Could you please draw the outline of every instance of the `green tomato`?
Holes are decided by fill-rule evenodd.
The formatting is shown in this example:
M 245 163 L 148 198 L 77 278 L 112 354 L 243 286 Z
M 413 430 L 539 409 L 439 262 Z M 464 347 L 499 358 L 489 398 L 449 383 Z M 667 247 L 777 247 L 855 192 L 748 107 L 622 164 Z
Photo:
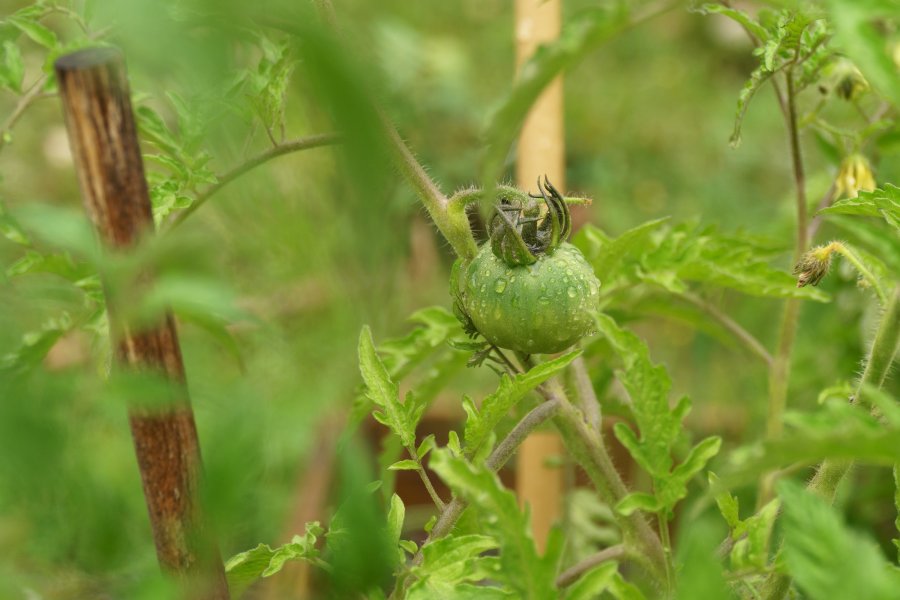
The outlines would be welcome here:
M 594 328 L 593 314 L 598 304 L 600 283 L 591 267 L 577 248 L 569 243 L 562 243 L 550 253 L 540 255 L 533 264 L 511 266 L 495 255 L 487 242 L 461 275 L 460 299 L 467 315 L 479 333 L 496 346 L 530 354 L 559 352 L 571 346 Z

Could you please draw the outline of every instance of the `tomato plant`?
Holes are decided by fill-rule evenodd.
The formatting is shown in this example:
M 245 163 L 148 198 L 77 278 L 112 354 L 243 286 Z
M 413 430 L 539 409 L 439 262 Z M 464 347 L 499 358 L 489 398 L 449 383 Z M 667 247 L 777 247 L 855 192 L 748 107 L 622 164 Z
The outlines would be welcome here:
M 897 6 L 890 0 L 716 2 L 567 1 L 558 38 L 545 41 L 512 78 L 512 41 L 530 32 L 502 3 L 315 2 L 266 6 L 201 1 L 116 3 L 45 0 L 11 6 L 0 23 L 2 105 L 0 228 L 1 258 L 0 556 L 0 595 L 12 597 L 203 597 L 468 598 L 891 598 L 897 595 L 900 417 L 891 371 L 900 341 L 900 50 Z M 134 235 L 114 248 L 100 242 L 75 206 L 75 168 L 59 110 L 61 65 L 80 49 L 117 45 L 125 55 L 155 235 Z M 558 78 L 567 77 L 568 184 L 544 176 L 529 190 L 506 184 L 513 141 Z M 134 469 L 128 429 L 185 416 L 189 391 L 205 465 L 195 484 L 171 489 L 138 454 L 143 482 Z M 562 515 L 544 536 L 513 490 L 511 460 L 529 438 L 550 432 L 561 440 L 563 454 L 543 457 L 564 481 Z M 154 567 L 152 542 L 171 533 L 183 558 Z M 190 494 L 185 536 L 153 507 L 177 504 Z M 131 361 L 152 338 L 167 347 L 158 360 Z M 181 338 L 149 336 L 161 320 Z M 448 195 L 440 181 L 476 186 Z M 79 182 L 87 198 L 99 190 L 90 177 Z M 162 462 L 179 453 L 153 447 Z M 140 484 L 151 501 L 149 524 Z

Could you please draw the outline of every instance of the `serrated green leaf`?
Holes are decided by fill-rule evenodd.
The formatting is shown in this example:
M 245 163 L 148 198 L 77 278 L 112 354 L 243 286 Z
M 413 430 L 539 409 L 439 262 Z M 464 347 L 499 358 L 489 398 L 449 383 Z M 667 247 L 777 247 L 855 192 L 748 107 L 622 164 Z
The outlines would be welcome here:
M 13 25 L 32 40 L 42 46 L 49 49 L 53 49 L 58 46 L 59 42 L 55 33 L 45 26 L 33 19 L 18 15 L 12 15 L 4 20 Z
M 14 42 L 8 40 L 3 43 L 3 62 L 0 66 L 0 86 L 6 87 L 16 93 L 22 93 L 22 83 L 24 76 L 24 64 L 20 50 Z
M 599 597 L 604 591 L 608 589 L 612 582 L 613 576 L 617 571 L 618 565 L 614 562 L 609 562 L 597 566 L 587 571 L 574 583 L 566 590 L 565 600 L 594 600 Z
M 396 385 L 391 379 L 384 365 L 376 352 L 370 329 L 366 325 L 361 331 L 358 350 L 360 370 L 367 389 L 368 396 L 376 405 L 383 409 L 383 422 L 398 436 L 406 447 L 411 447 L 415 442 L 415 424 L 409 421 L 407 410 L 399 401 L 399 391 Z
M 674 468 L 671 474 L 656 485 L 655 490 L 660 506 L 667 511 L 671 510 L 677 503 L 687 495 L 687 486 L 691 479 L 706 466 L 707 462 L 718 453 L 721 445 L 721 438 L 714 436 L 705 439 L 692 448 L 685 460 Z
M 166 124 L 162 117 L 154 110 L 148 106 L 138 106 L 135 111 L 137 125 L 142 136 L 179 163 L 184 155 L 182 148 L 175 135 Z
M 766 29 L 746 13 L 740 10 L 725 6 L 721 4 L 707 3 L 693 10 L 704 15 L 715 14 L 719 14 L 729 18 L 738 23 L 753 35 L 759 41 L 764 43 L 769 38 L 769 34 Z
M 663 218 L 644 223 L 625 232 L 615 238 L 610 239 L 596 227 L 588 226 L 584 228 L 576 241 L 593 267 L 607 291 L 613 288 L 619 279 L 627 279 L 633 258 L 641 255 L 653 247 L 651 236 L 667 222 L 669 218 Z
M 394 471 L 405 470 L 418 470 L 419 466 L 415 460 L 406 459 L 395 462 L 388 467 L 388 470 Z
M 598 330 L 607 340 L 622 360 L 624 369 L 616 373 L 632 399 L 631 408 L 641 436 L 638 441 L 633 434 L 627 433 L 624 425 L 616 427 L 616 433 L 623 442 L 639 448 L 634 457 L 653 477 L 661 479 L 667 477 L 672 465 L 670 450 L 681 432 L 681 424 L 669 406 L 668 394 L 671 384 L 667 373 L 663 366 L 652 365 L 646 345 L 634 334 L 620 328 L 610 316 L 598 314 L 596 321 Z
M 714 473 L 710 471 L 708 477 L 710 487 L 715 494 L 715 500 L 720 512 L 728 525 L 733 538 L 740 534 L 733 533 L 739 526 L 741 522 L 739 515 L 739 503 L 738 499 L 727 491 L 715 491 L 719 489 L 719 479 Z
M 488 517 L 482 520 L 484 530 L 496 540 L 500 548 L 500 563 L 503 567 L 495 575 L 496 579 L 505 583 L 522 598 L 542 599 L 552 597 L 556 595 L 555 580 L 558 555 L 550 552 L 544 557 L 539 556 L 529 529 L 528 518 L 520 509 L 514 494 L 502 486 L 496 474 L 481 465 L 476 467 L 462 458 L 453 456 L 447 450 L 439 449 L 432 453 L 431 467 L 457 495 Z
M 766 64 L 762 64 L 752 71 L 750 77 L 744 85 L 739 94 L 733 130 L 729 141 L 732 147 L 740 146 L 742 125 L 751 100 L 759 89 L 774 73 L 764 65 Z
M 738 236 L 717 235 L 711 227 L 701 232 L 700 236 L 690 242 L 697 246 L 696 255 L 677 268 L 678 276 L 687 281 L 695 281 L 733 289 L 749 295 L 757 296 L 786 298 L 791 297 L 823 301 L 828 299 L 827 295 L 811 287 L 797 288 L 795 278 L 786 272 L 772 268 L 767 261 L 766 251 L 751 240 Z
M 55 343 L 75 326 L 75 323 L 68 313 L 64 312 L 58 316 L 45 321 L 39 330 L 29 332 L 23 335 L 20 346 L 15 350 L 0 357 L 0 371 L 6 371 L 16 373 L 26 372 L 39 366 Z
M 839 598 L 864 598 L 874 600 L 895 598 L 900 587 L 900 574 L 885 560 L 875 541 L 848 528 L 837 513 L 821 498 L 801 488 L 798 484 L 783 480 L 777 488 L 784 507 L 783 515 L 784 537 L 783 558 L 788 571 L 794 578 L 798 587 L 812 600 L 821 600 Z
M 696 282 L 734 289 L 743 293 L 756 296 L 786 298 L 790 297 L 826 301 L 828 296 L 812 287 L 797 288 L 795 278 L 785 271 L 772 268 L 768 261 L 781 250 L 745 234 L 723 234 L 710 227 L 701 228 L 691 224 L 668 226 L 664 221 L 651 221 L 627 232 L 618 238 L 612 239 L 595 227 L 585 226 L 575 240 L 595 269 L 603 284 L 601 295 L 606 297 L 620 287 L 628 287 L 641 283 L 657 286 L 673 294 L 682 294 L 688 291 L 688 282 Z
M 384 363 L 395 380 L 399 380 L 406 376 L 414 367 L 422 362 L 438 348 L 442 346 L 450 339 L 463 337 L 461 327 L 453 314 L 443 307 L 435 306 L 422 309 L 410 316 L 409 320 L 420 325 L 404 337 L 386 341 L 380 345 L 379 350 L 384 357 Z
M 388 531 L 389 539 L 393 542 L 399 544 L 405 518 L 405 507 L 399 496 L 395 493 L 391 497 L 389 510 L 387 515 Z
M 651 364 L 647 346 L 632 333 L 619 328 L 615 321 L 606 315 L 598 315 L 596 319 L 598 331 L 605 337 L 624 363 L 624 369 L 617 372 L 617 376 L 628 392 L 631 399 L 631 408 L 640 436 L 622 422 L 614 425 L 614 433 L 635 460 L 652 477 L 654 495 L 630 494 L 617 508 L 620 512 L 625 511 L 629 513 L 635 510 L 670 511 L 687 493 L 687 484 L 719 450 L 721 439 L 716 437 L 707 438 L 693 448 L 683 463 L 673 469 L 672 450 L 681 435 L 681 423 L 690 409 L 690 401 L 684 397 L 670 409 L 668 395 L 671 383 L 664 367 Z
M 280 571 L 286 562 L 292 560 L 304 560 L 323 567 L 328 566 L 319 559 L 319 553 L 315 546 L 318 537 L 324 532 L 317 522 L 311 522 L 306 524 L 306 533 L 302 536 L 294 536 L 291 542 L 278 547 L 274 549 L 265 544 L 260 544 L 255 548 L 238 554 L 226 561 L 225 567 L 229 590 L 233 598 L 239 598 L 254 581 L 261 577 L 268 577 Z
M 498 544 L 492 537 L 472 534 L 460 536 L 450 535 L 430 542 L 422 548 L 423 559 L 421 564 L 413 568 L 413 573 L 419 578 L 425 580 L 438 581 L 449 586 L 468 581 L 477 581 L 484 578 L 485 574 L 475 570 L 483 553 L 497 548 Z
M 406 600 L 434 600 L 438 598 L 451 598 L 455 600 L 512 600 L 520 597 L 511 591 L 492 586 L 482 585 L 476 585 L 465 583 L 451 586 L 429 582 L 418 581 L 410 588 L 405 596 Z
M 462 455 L 462 449 L 459 437 L 456 431 L 452 430 L 448 434 L 448 439 L 447 448 L 452 451 L 456 455 Z
M 885 187 L 869 192 L 861 190 L 856 198 L 846 198 L 838 200 L 831 206 L 820 211 L 821 214 L 838 214 L 857 215 L 883 218 L 896 232 L 900 234 L 900 187 L 885 183 Z
M 582 352 L 574 351 L 557 358 L 537 365 L 525 373 L 517 374 L 512 378 L 504 374 L 501 379 L 497 390 L 485 398 L 479 411 L 471 400 L 464 400 L 463 407 L 467 413 L 467 418 L 464 435 L 467 455 L 471 456 L 478 452 L 493 430 L 513 407 L 528 393 L 557 373 L 567 367 Z
M 763 570 L 768 563 L 770 539 L 775 520 L 778 514 L 780 502 L 777 498 L 768 503 L 756 514 L 741 522 L 734 530 L 733 537 L 735 541 L 730 556 L 732 566 L 735 570 L 754 569 Z
M 437 447 L 435 435 L 433 434 L 428 434 L 420 443 L 416 450 L 416 457 L 420 460 L 426 456 L 429 452 Z
M 673 477 L 686 481 L 690 479 L 704 468 L 708 461 L 716 455 L 721 447 L 722 439 L 717 436 L 711 436 L 703 440 L 693 447 L 684 461 L 677 466 L 672 473 Z

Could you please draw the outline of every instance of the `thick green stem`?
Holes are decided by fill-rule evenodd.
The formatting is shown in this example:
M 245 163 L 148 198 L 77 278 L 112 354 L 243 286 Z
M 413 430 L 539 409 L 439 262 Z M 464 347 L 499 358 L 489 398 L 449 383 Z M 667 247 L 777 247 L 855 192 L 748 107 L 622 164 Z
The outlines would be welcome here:
M 854 400 L 858 400 L 867 385 L 880 388 L 883 384 L 900 347 L 900 284 L 895 288 L 883 315 L 869 354 L 864 371 L 858 383 Z M 829 502 L 833 501 L 837 487 L 852 467 L 853 462 L 824 460 L 806 489 L 817 494 Z M 790 586 L 790 578 L 782 573 L 773 573 L 765 581 L 762 589 L 763 597 L 769 600 L 779 600 L 784 597 Z
M 769 402 L 766 426 L 766 432 L 769 439 L 777 438 L 781 433 L 790 377 L 790 360 L 799 322 L 800 299 L 792 298 L 786 301 L 780 328 L 778 346 L 769 371 Z M 805 175 L 799 138 L 796 103 L 796 90 L 793 79 L 793 66 L 785 71 L 785 82 L 786 92 L 783 97 L 775 79 L 773 81 L 786 123 L 796 196 L 795 252 L 793 264 L 797 264 L 805 252 L 808 244 L 807 205 Z M 773 479 L 772 474 L 767 474 L 761 480 L 757 503 L 758 508 L 764 505 L 771 498 Z M 799 58 L 799 51 L 794 62 Z
M 900 344 L 900 284 L 895 289 L 886 308 L 872 345 L 865 369 L 859 381 L 854 400 L 858 400 L 863 393 L 866 386 L 882 388 Z M 831 502 L 837 487 L 850 468 L 851 463 L 844 461 L 835 462 L 826 460 L 822 464 L 809 485 L 809 489 Z
M 588 425 L 580 411 L 567 400 L 561 399 L 561 409 L 554 420 L 568 451 L 588 475 L 603 500 L 613 508 L 627 495 L 628 491 L 613 463 L 597 431 Z M 626 546 L 635 547 L 635 553 L 648 571 L 652 580 L 662 587 L 666 579 L 666 555 L 660 540 L 644 517 L 636 511 L 627 517 L 613 511 L 625 539 Z M 541 391 L 555 398 L 558 392 L 545 386 Z
M 790 360 L 797 329 L 800 304 L 800 299 L 789 299 L 786 303 L 780 331 L 778 348 L 772 366 L 770 377 L 770 398 L 767 425 L 767 434 L 770 439 L 779 436 L 782 430 L 782 417 L 785 409 L 790 371 Z M 793 69 L 788 69 L 785 75 L 786 91 L 785 114 L 791 160 L 796 193 L 796 233 L 794 259 L 795 265 L 805 253 L 808 244 L 807 209 L 805 175 L 799 138 L 796 104 L 796 91 L 793 80 Z
M 414 189 L 440 232 L 451 245 L 457 255 L 465 261 L 473 259 L 477 253 L 477 245 L 472 234 L 465 212 L 465 205 L 451 204 L 448 199 L 438 188 L 404 142 L 389 119 L 382 113 L 379 120 L 390 148 L 392 158 L 400 171 Z

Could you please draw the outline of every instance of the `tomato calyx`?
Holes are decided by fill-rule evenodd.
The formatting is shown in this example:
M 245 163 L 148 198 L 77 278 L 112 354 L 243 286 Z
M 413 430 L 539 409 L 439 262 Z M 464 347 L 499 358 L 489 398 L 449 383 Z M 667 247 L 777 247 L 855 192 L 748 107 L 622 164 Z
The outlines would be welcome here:
M 561 244 L 567 240 L 571 232 L 571 216 L 567 205 L 562 196 L 545 175 L 543 182 L 538 178 L 539 195 L 529 194 L 525 198 L 502 197 L 489 223 L 489 233 L 492 252 L 510 266 L 516 266 L 534 264 L 541 255 L 553 253 Z M 541 204 L 536 200 L 543 200 L 547 212 L 541 215 Z

